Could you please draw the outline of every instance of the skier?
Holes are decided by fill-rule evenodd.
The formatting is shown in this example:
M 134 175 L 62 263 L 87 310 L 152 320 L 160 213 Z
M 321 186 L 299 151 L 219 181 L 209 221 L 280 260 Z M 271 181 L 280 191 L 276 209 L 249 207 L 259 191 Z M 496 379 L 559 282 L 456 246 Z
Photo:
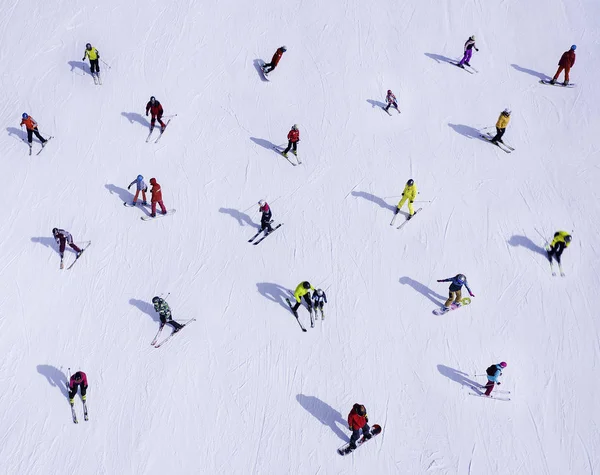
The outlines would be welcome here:
M 273 231 L 271 224 L 272 213 L 270 207 L 266 201 L 261 199 L 258 203 L 260 207 L 258 211 L 262 213 L 261 220 L 261 226 L 259 232 L 265 231 L 265 235 L 267 235 Z
M 491 142 L 497 145 L 499 142 L 503 143 L 502 138 L 509 123 L 510 119 L 511 111 L 506 107 L 501 113 L 496 124 L 496 128 L 497 134 L 492 138 Z
M 156 217 L 156 211 L 157 203 L 160 207 L 163 215 L 167 215 L 167 211 L 164 205 L 162 198 L 162 190 L 160 184 L 158 184 L 155 178 L 150 178 L 150 184 L 152 185 L 151 194 L 151 207 L 152 205 L 151 217 Z
M 56 242 L 59 246 L 59 252 L 61 260 L 61 267 L 62 269 L 64 253 L 67 242 L 71 248 L 76 252 L 76 259 L 82 254 L 83 250 L 78 247 L 73 241 L 73 237 L 69 232 L 62 229 L 57 228 L 53 228 L 52 233 Z
M 69 386 L 69 401 L 71 406 L 75 405 L 74 404 L 74 398 L 80 387 L 82 401 L 86 402 L 86 391 L 88 387 L 88 383 L 86 374 L 82 371 L 78 371 L 70 377 Z
M 156 119 L 160 123 L 161 127 L 161 131 L 162 133 L 167 125 L 162 121 L 163 112 L 164 114 L 163 108 L 159 101 L 152 95 L 149 101 L 146 106 L 146 116 L 148 116 L 148 112 L 152 113 L 151 114 L 151 121 L 150 132 L 152 132 L 154 128 Z
M 159 313 L 161 325 L 161 329 L 166 323 L 173 327 L 173 333 L 178 332 L 184 326 L 173 320 L 172 317 L 170 308 L 167 302 L 163 299 L 157 296 L 152 299 L 155 311 Z
M 99 64 L 99 54 L 98 50 L 89 43 L 87 43 L 85 52 L 82 61 L 85 61 L 86 57 L 89 58 L 91 75 L 94 77 L 95 74 L 99 79 L 99 71 L 100 73 Z
M 41 136 L 38 130 L 38 125 L 36 121 L 30 116 L 26 113 L 22 113 L 22 120 L 20 124 L 21 128 L 24 124 L 26 126 L 28 142 L 28 144 L 31 150 L 32 143 L 33 133 L 41 142 L 43 148 L 48 140 Z
M 554 257 L 560 266 L 561 263 L 561 256 L 563 252 L 570 244 L 572 240 L 572 236 L 568 232 L 564 231 L 558 231 L 554 234 L 554 238 L 547 249 L 547 256 L 551 264 L 552 263 L 552 257 Z
M 489 397 L 495 385 L 496 384 L 500 385 L 501 383 L 497 380 L 502 374 L 502 370 L 507 367 L 507 362 L 502 362 L 498 364 L 494 364 L 487 368 L 486 375 L 488 380 L 485 386 L 486 391 L 484 395 Z
M 325 293 L 322 289 L 317 289 L 312 295 L 314 310 L 315 308 L 315 317 L 320 308 L 321 314 L 321 319 L 324 320 L 324 310 L 323 312 L 324 303 L 327 303 L 327 297 Z
M 475 297 L 470 288 L 469 287 L 466 276 L 462 274 L 459 274 L 453 277 L 445 279 L 437 280 L 437 282 L 451 282 L 451 285 L 449 287 L 449 297 L 442 308 L 443 311 L 446 312 L 450 310 L 450 305 L 453 303 L 459 306 L 461 305 L 461 296 L 462 286 L 464 285 L 467 289 L 471 297 Z
M 458 64 L 458 66 L 464 69 L 465 64 L 470 67 L 470 62 L 472 55 L 472 49 L 479 51 L 475 44 L 475 36 L 473 35 L 465 42 L 464 49 L 464 56 Z
M 365 406 L 360 404 L 354 404 L 353 407 L 348 416 L 348 422 L 349 428 L 352 432 L 348 449 L 348 451 L 356 450 L 356 441 L 359 439 L 361 430 L 364 438 L 367 440 L 372 437 L 368 423 L 368 417 Z
M 406 184 L 404 189 L 402 193 L 402 197 L 397 206 L 395 211 L 395 215 L 397 215 L 404 204 L 408 199 L 408 204 L 409 216 L 406 218 L 409 219 L 413 217 L 415 213 L 414 212 L 413 204 L 416 197 L 418 193 L 417 188 L 413 179 L 409 179 Z
M 307 281 L 303 281 L 297 286 L 295 290 L 294 295 L 296 302 L 292 310 L 296 313 L 298 309 L 301 305 L 301 300 L 303 296 L 306 303 L 310 314 L 312 315 L 312 304 L 310 292 L 311 290 L 315 290 L 313 286 Z
M 300 142 L 298 125 L 294 124 L 289 132 L 287 136 L 288 140 L 288 145 L 286 149 L 282 152 L 283 156 L 287 158 L 287 154 L 292 148 L 292 153 L 297 157 L 297 143 Z
M 142 175 L 138 175 L 137 178 L 128 185 L 128 190 L 130 190 L 131 186 L 136 185 L 136 192 L 132 204 L 134 206 L 136 205 L 139 193 L 141 192 L 143 201 L 142 202 L 143 205 L 147 205 L 146 195 L 147 187 L 144 181 L 144 177 Z
M 281 47 L 277 49 L 272 58 L 271 62 L 269 63 L 264 64 L 262 67 L 264 73 L 267 74 L 276 68 L 284 52 L 288 51 L 287 50 L 286 46 L 281 46 Z
M 400 112 L 398 108 L 397 100 L 395 96 L 390 89 L 387 92 L 386 99 L 387 105 L 384 109 L 387 113 L 389 109 L 392 105 L 398 112 Z
M 554 85 L 560 74 L 564 71 L 564 80 L 563 85 L 566 86 L 569 84 L 570 76 L 569 78 L 570 70 L 574 65 L 576 57 L 575 51 L 576 49 L 576 45 L 572 45 L 570 49 L 562 54 L 561 58 L 558 64 L 558 68 L 553 78 L 549 83 Z

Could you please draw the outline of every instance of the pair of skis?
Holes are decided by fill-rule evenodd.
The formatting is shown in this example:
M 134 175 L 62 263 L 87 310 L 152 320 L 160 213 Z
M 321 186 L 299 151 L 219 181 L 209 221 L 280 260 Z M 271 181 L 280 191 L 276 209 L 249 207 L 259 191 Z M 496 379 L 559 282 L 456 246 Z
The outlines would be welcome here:
M 460 65 L 459 63 L 452 61 L 447 61 L 451 64 L 452 64 L 469 73 L 472 74 L 478 73 L 478 70 L 469 65 L 468 64 L 466 68 L 465 66 L 466 65 Z M 468 66 L 469 69 L 467 69 Z
M 102 85 L 102 82 L 99 73 L 92 73 L 92 75 L 94 82 L 95 85 Z
M 81 249 L 81 253 L 75 259 L 67 268 L 67 270 L 70 270 L 72 268 L 82 255 L 85 250 L 91 245 L 91 241 L 90 241 Z M 60 264 L 60 270 L 64 269 L 64 262 L 62 258 Z
M 280 154 L 285 158 L 294 166 L 302 164 L 302 162 L 299 157 L 298 158 L 297 152 L 292 152 L 296 158 L 297 162 L 298 163 L 293 162 L 288 156 L 284 155 L 284 152 L 282 151 L 277 147 L 273 147 L 274 150 Z
M 403 228 L 403 226 L 407 224 L 407 222 L 411 220 L 416 214 L 422 210 L 422 208 L 418 208 L 413 214 L 413 215 L 406 216 L 405 220 L 395 229 L 399 229 Z M 396 213 L 393 217 L 390 223 L 390 226 L 393 226 L 398 215 L 398 213 Z
M 485 140 L 494 145 L 495 145 L 502 150 L 507 153 L 510 153 L 516 149 L 502 141 L 496 142 L 492 141 L 493 137 L 491 134 L 487 133 L 486 135 L 480 134 L 481 137 Z
M 163 128 L 161 127 L 160 133 L 158 137 L 154 142 L 154 143 L 158 143 L 162 137 L 165 131 L 169 124 L 172 119 L 169 119 L 165 125 L 165 127 Z M 147 144 L 150 140 L 154 129 L 154 127 L 151 127 L 150 131 L 147 137 L 146 142 Z
M 381 106 L 381 107 L 384 111 L 385 112 L 390 116 L 392 115 L 386 107 Z M 392 107 L 400 114 L 401 114 L 401 112 L 397 106 Z
M 188 325 L 197 320 L 194 318 L 182 325 L 182 326 L 178 332 L 172 331 L 171 334 L 161 341 L 159 343 L 158 340 L 166 324 L 161 324 L 157 333 L 151 343 L 154 348 L 159 348 L 167 343 L 175 334 L 179 333 Z
M 264 231 L 260 230 L 259 230 L 252 238 L 248 240 L 249 243 L 253 243 L 255 246 L 259 244 L 267 237 L 272 234 L 284 224 L 285 223 L 280 223 L 270 232 L 265 232 L 265 234 L 259 239 L 254 242 L 253 241 Z
M 86 401 L 83 401 L 83 405 L 84 419 L 85 421 L 89 421 L 89 419 Z M 74 405 L 74 403 L 71 407 L 72 417 L 73 423 L 77 424 L 78 420 Z
M 54 136 L 51 136 L 46 139 L 46 140 L 42 145 L 41 149 L 36 153 L 36 156 L 39 156 L 45 148 L 47 144 L 53 137 Z M 33 155 L 32 154 L 32 144 L 31 144 L 24 139 L 21 139 L 28 145 L 29 149 L 29 156 Z
M 485 385 L 480 385 L 480 384 L 469 386 L 476 392 L 469 392 L 469 395 L 486 398 L 493 399 L 501 401 L 510 401 L 511 399 L 507 395 L 511 395 L 511 391 L 501 389 L 497 389 L 498 383 L 496 383 L 496 388 L 495 386 L 492 392 L 488 397 L 481 391 L 486 389 Z
M 545 249 L 547 253 L 547 257 L 550 264 L 550 268 L 552 276 L 556 276 L 556 272 L 554 268 L 553 259 L 551 255 L 549 254 L 550 250 L 550 246 L 546 245 Z M 561 277 L 565 277 L 565 274 L 562 268 L 562 267 L 561 263 L 557 261 L 558 262 L 558 266 Z

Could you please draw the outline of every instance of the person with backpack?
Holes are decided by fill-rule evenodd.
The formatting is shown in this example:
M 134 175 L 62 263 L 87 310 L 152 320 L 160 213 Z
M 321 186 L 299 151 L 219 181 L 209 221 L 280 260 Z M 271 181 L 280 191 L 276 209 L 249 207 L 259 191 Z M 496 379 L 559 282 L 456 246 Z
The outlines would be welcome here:
M 486 396 L 490 396 L 492 391 L 496 384 L 500 385 L 501 383 L 497 380 L 502 374 L 502 370 L 507 367 L 507 362 L 502 362 L 497 364 L 494 364 L 487 368 L 486 373 L 488 381 L 485 386 L 486 390 L 484 394 Z
M 356 450 L 356 443 L 360 436 L 361 431 L 364 438 L 367 440 L 371 438 L 370 427 L 368 423 L 368 417 L 365 406 L 361 404 L 354 404 L 353 407 L 348 416 L 348 422 L 349 428 L 352 432 L 348 448 L 349 451 Z
M 461 293 L 463 285 L 466 287 L 471 297 L 475 297 L 468 285 L 467 279 L 465 275 L 461 274 L 457 274 L 456 276 L 449 278 L 445 279 L 437 280 L 437 282 L 451 282 L 449 289 L 449 297 L 442 308 L 442 310 L 444 313 L 450 310 L 450 306 L 453 304 L 460 306 L 461 304 L 462 295 Z

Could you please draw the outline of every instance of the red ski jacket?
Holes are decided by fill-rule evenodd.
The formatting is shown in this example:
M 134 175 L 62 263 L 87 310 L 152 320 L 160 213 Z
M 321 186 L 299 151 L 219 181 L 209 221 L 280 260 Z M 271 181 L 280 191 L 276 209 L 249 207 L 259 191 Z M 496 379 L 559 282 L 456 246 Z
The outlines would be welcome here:
M 363 428 L 368 421 L 368 417 L 366 411 L 364 416 L 359 415 L 356 410 L 357 406 L 356 404 L 351 411 L 348 416 L 348 425 L 351 430 L 357 430 Z
M 299 130 L 295 130 L 293 129 L 288 133 L 287 137 L 289 141 L 294 142 L 298 142 L 299 140 Z
M 162 201 L 162 192 L 160 184 L 159 185 L 156 181 L 154 177 L 149 181 L 152 186 L 151 192 L 152 194 L 151 202 L 153 203 Z
M 158 117 L 159 119 L 162 118 L 163 113 L 163 109 L 161 104 L 157 101 L 155 101 L 154 105 L 150 102 L 147 103 L 146 108 L 146 113 L 147 115 L 149 110 L 150 111 L 153 117 Z
M 575 51 L 571 50 L 569 50 L 562 55 L 558 65 L 563 67 L 572 68 L 575 63 L 576 56 Z

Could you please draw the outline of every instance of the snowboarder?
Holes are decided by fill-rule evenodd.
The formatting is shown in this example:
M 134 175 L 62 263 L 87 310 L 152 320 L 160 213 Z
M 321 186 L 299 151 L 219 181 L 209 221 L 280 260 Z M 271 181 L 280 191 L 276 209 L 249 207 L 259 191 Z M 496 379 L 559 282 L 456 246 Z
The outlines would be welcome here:
M 283 156 L 287 158 L 287 154 L 292 148 L 292 153 L 297 156 L 297 143 L 300 142 L 298 125 L 294 124 L 289 132 L 287 136 L 288 140 L 288 145 L 286 149 L 282 152 Z
M 89 58 L 90 64 L 90 70 L 93 78 L 95 74 L 99 79 L 99 74 L 100 70 L 99 65 L 99 54 L 98 50 L 89 43 L 87 42 L 86 47 L 82 61 L 85 61 L 86 57 Z
M 151 114 L 151 119 L 150 132 L 152 132 L 154 128 L 156 119 L 160 123 L 161 127 L 161 132 L 163 132 L 167 125 L 162 121 L 162 117 L 164 112 L 163 108 L 159 101 L 152 95 L 149 101 L 146 106 L 146 116 L 148 116 L 148 112 L 152 113 Z
M 303 281 L 297 286 L 295 290 L 294 295 L 296 302 L 293 308 L 295 314 L 301 305 L 301 300 L 303 296 L 306 303 L 310 314 L 312 315 L 312 304 L 310 292 L 311 290 L 315 290 L 313 286 L 307 281 Z
M 32 143 L 33 133 L 41 142 L 43 148 L 48 140 L 41 136 L 38 130 L 38 125 L 36 121 L 30 116 L 26 113 L 22 113 L 22 120 L 20 124 L 21 128 L 24 124 L 26 126 L 28 142 L 28 144 L 31 150 Z
M 572 236 L 568 232 L 564 231 L 558 231 L 554 234 L 554 238 L 547 249 L 547 257 L 552 264 L 552 258 L 553 256 L 560 266 L 561 263 L 561 256 L 563 252 L 570 244 L 572 240 Z
M 159 313 L 161 325 L 161 329 L 166 323 L 173 327 L 173 333 L 178 332 L 184 326 L 173 320 L 172 317 L 170 308 L 167 302 L 163 299 L 157 296 L 152 299 L 155 311 Z
M 135 206 L 140 192 L 142 193 L 142 204 L 147 205 L 146 193 L 148 189 L 147 185 L 144 181 L 144 177 L 142 175 L 138 175 L 137 178 L 128 185 L 128 190 L 130 190 L 131 186 L 136 185 L 136 192 L 133 200 L 132 205 Z
M 414 201 L 418 193 L 416 185 L 413 179 L 409 179 L 406 184 L 404 189 L 402 193 L 402 197 L 397 206 L 395 211 L 395 215 L 397 215 L 404 204 L 408 199 L 408 204 L 409 216 L 406 218 L 409 219 L 415 214 L 413 206 Z
M 76 253 L 76 259 L 82 254 L 83 250 L 78 247 L 73 241 L 72 235 L 68 232 L 62 229 L 57 228 L 53 228 L 52 233 L 56 242 L 59 246 L 59 252 L 61 260 L 61 266 L 62 268 L 65 248 L 67 243 Z
M 498 142 L 503 143 L 502 138 L 510 121 L 511 111 L 506 107 L 501 113 L 496 124 L 496 128 L 497 134 L 492 138 L 491 142 L 497 145 Z
M 259 232 L 265 231 L 265 235 L 267 235 L 274 230 L 271 225 L 272 213 L 270 207 L 266 201 L 261 199 L 258 203 L 259 205 L 259 210 L 262 214 L 261 219 L 261 226 Z
M 502 362 L 498 364 L 494 364 L 487 368 L 486 375 L 488 380 L 485 386 L 486 391 L 484 395 L 489 397 L 495 385 L 496 384 L 500 385 L 501 383 L 497 380 L 502 374 L 502 370 L 507 367 L 507 362 Z
M 464 56 L 458 64 L 458 66 L 464 69 L 465 64 L 470 67 L 470 62 L 472 55 L 472 50 L 474 49 L 477 51 L 479 51 L 475 44 L 475 36 L 473 35 L 465 42 L 464 49 Z
M 390 89 L 387 92 L 386 99 L 387 105 L 384 109 L 387 113 L 390 107 L 394 107 L 398 112 L 400 112 L 398 108 L 397 100 L 395 96 Z
M 575 49 L 576 51 L 576 45 L 572 45 L 570 49 L 562 54 L 561 58 L 558 64 L 558 68 L 553 78 L 549 83 L 554 85 L 560 74 L 564 71 L 564 80 L 563 85 L 566 86 L 569 84 L 570 76 L 570 69 L 574 66 L 576 58 Z
M 288 51 L 287 50 L 286 46 L 282 46 L 278 48 L 274 54 L 270 63 L 267 63 L 262 66 L 263 71 L 266 75 L 267 74 L 276 68 L 284 52 Z
M 357 449 L 356 443 L 360 436 L 361 431 L 364 438 L 367 440 L 372 437 L 368 423 L 368 417 L 365 406 L 360 404 L 354 404 L 353 407 L 348 416 L 348 422 L 349 428 L 352 432 L 348 449 L 350 451 Z
M 442 308 L 443 311 L 446 312 L 450 310 L 450 305 L 454 303 L 459 306 L 461 305 L 461 293 L 463 285 L 466 287 L 471 297 L 475 297 L 468 285 L 466 276 L 462 274 L 459 274 L 453 277 L 445 279 L 437 280 L 437 282 L 451 282 L 449 289 L 449 297 Z
M 80 387 L 81 397 L 82 401 L 86 402 L 86 391 L 88 387 L 88 383 L 86 374 L 82 371 L 78 371 L 70 377 L 69 386 L 69 401 L 71 406 L 75 405 L 74 404 L 74 398 Z
M 157 203 L 160 207 L 163 215 L 167 214 L 167 210 L 164 205 L 162 197 L 162 190 L 160 184 L 158 184 L 155 178 L 150 178 L 150 184 L 152 185 L 151 194 L 151 207 L 152 205 L 151 217 L 156 217 L 156 211 Z
M 312 295 L 314 310 L 315 308 L 315 317 L 319 309 L 321 312 L 321 319 L 324 320 L 324 313 L 323 309 L 324 307 L 324 303 L 327 303 L 327 297 L 325 293 L 322 289 L 317 289 Z

